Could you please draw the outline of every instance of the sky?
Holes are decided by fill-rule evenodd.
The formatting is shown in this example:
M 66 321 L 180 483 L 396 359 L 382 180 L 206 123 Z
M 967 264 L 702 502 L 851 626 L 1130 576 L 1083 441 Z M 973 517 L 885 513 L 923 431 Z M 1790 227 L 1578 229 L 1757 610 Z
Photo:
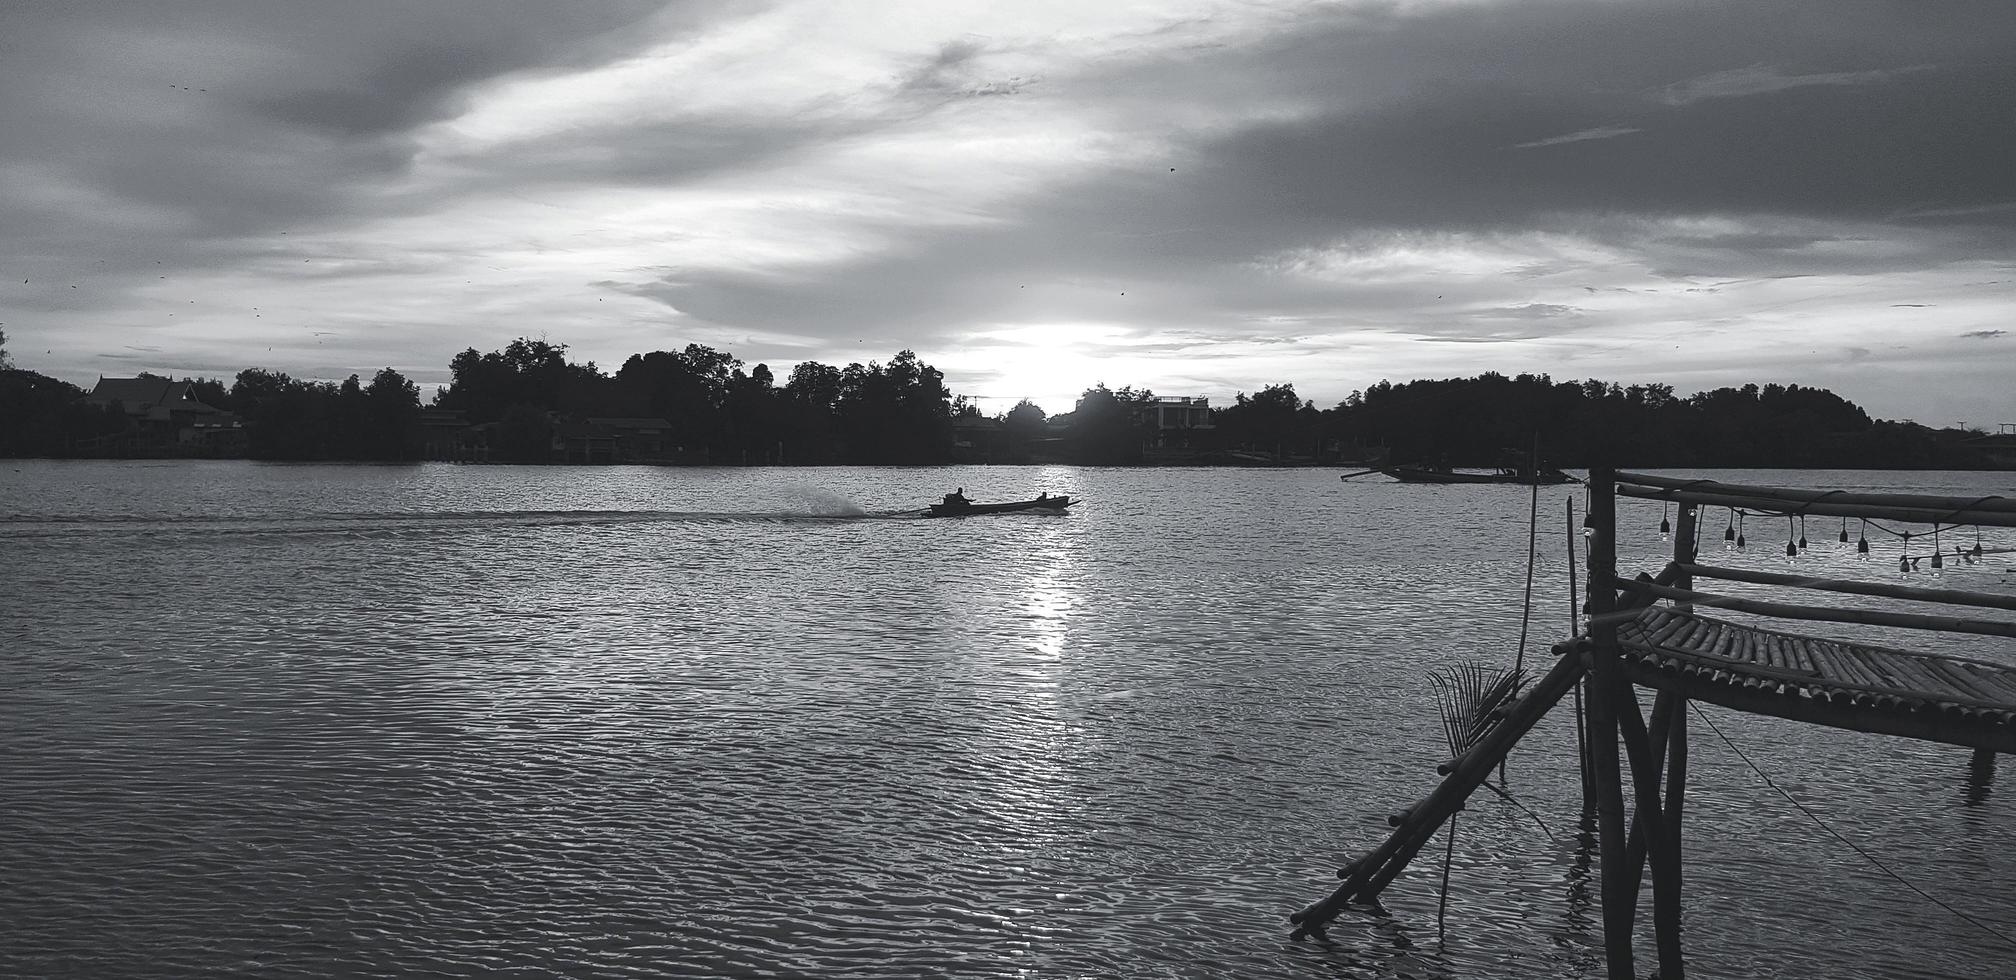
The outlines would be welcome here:
M 1027 397 L 1056 413 L 1095 382 L 1227 401 L 1284 382 L 1324 408 L 1373 383 L 1503 372 L 1672 385 L 1680 394 L 1755 381 L 1827 387 L 1883 418 L 1990 427 L 2016 418 L 2016 4 L 2001 0 L 1484 0 L 1065 2 L 378 0 L 303 2 L 11 0 L 0 6 L 0 326 L 15 364 L 81 385 L 141 371 L 226 379 L 251 366 L 327 381 L 392 367 L 431 390 L 458 351 L 541 337 L 612 373 L 629 354 L 705 343 L 786 376 L 795 362 L 869 362 L 912 348 L 992 415 Z

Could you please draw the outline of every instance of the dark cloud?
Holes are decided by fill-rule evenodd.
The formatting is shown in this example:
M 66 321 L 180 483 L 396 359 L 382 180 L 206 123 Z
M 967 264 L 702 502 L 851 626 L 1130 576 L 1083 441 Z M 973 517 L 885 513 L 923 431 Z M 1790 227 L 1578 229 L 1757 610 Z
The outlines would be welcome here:
M 861 45 L 887 58 L 866 86 L 773 105 L 667 89 L 646 109 L 554 116 L 564 123 L 422 157 L 423 137 L 500 86 L 622 63 L 651 45 L 708 31 L 754 5 L 554 4 L 540 0 L 129 3 L 15 1 L 0 12 L 0 158 L 1 263 L 79 290 L 19 289 L 0 300 L 7 315 L 147 308 L 205 269 L 231 274 L 262 294 L 373 275 L 476 285 L 450 242 L 407 252 L 389 225 L 531 201 L 572 222 L 564 234 L 597 237 L 596 195 L 623 190 L 625 204 L 735 184 L 740 207 L 809 223 L 826 206 L 846 225 L 813 257 L 764 264 L 664 259 L 644 241 L 615 268 L 587 268 L 542 310 L 648 300 L 659 318 L 624 330 L 748 340 L 734 352 L 752 361 L 981 343 L 1000 325 L 1105 324 L 1117 336 L 1078 345 L 1091 356 L 1166 357 L 1171 377 L 1247 386 L 1239 369 L 1203 364 L 1209 357 L 1358 358 L 1357 338 L 1511 347 L 1615 326 L 1609 304 L 1670 299 L 1676 320 L 1737 331 L 1744 316 L 1799 303 L 1794 276 L 1899 281 L 1858 303 L 1927 326 L 1946 348 L 2002 334 L 1945 318 L 1966 307 L 1910 283 L 1967 265 L 1975 285 L 1998 281 L 2016 237 L 2016 62 L 2016 4 L 1843 4 L 1830 0 L 1633 4 L 1548 0 L 1456 5 L 1348 4 L 1296 10 L 1292 22 L 1226 30 L 1246 9 L 1114 35 L 1094 56 L 1062 56 L 1072 39 L 1046 29 L 1013 39 L 975 34 Z M 971 198 L 952 168 L 988 166 L 966 155 L 887 179 L 864 168 L 821 174 L 820 163 L 881 141 L 927 154 L 943 143 L 998 139 L 1011 148 L 1050 139 L 1058 156 L 1027 177 L 1005 163 L 987 179 L 1027 188 Z M 445 350 L 500 342 L 487 310 L 433 343 Z M 731 253 L 736 229 L 669 227 L 663 239 L 720 237 Z M 1868 338 L 1839 338 L 1853 361 L 1883 361 Z M 698 79 L 729 93 L 764 80 L 728 74 Z M 776 52 L 775 76 L 793 76 L 795 48 Z M 562 250 L 528 225 L 526 250 Z M 466 260 L 502 272 L 510 257 Z M 863 200 L 830 201 L 858 182 Z
M 1999 329 L 1993 329 L 1991 330 L 1982 330 L 1966 332 L 1960 335 L 1965 338 L 1980 339 L 1992 339 L 2002 337 L 2007 335 L 2008 331 Z

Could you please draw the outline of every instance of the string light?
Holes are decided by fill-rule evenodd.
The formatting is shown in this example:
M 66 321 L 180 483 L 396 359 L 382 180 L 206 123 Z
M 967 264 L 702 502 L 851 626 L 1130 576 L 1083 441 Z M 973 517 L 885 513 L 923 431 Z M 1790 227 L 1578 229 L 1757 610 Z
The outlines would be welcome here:
M 1659 528 L 1662 543 L 1670 539 L 1671 527 L 1668 518 L 1670 511 L 1670 502 L 1662 503 L 1662 518 Z
M 1933 535 L 1934 539 L 1933 551 L 1931 558 L 1931 567 L 1937 576 L 1943 568 L 1943 557 L 1941 553 L 1939 539 L 1939 529 L 1935 522 Z
M 1732 507 L 1729 512 L 1728 524 L 1725 530 L 1724 541 L 1725 539 L 1725 550 L 1730 549 L 1736 539 L 1735 520 L 1735 511 Z
M 1740 550 L 1746 550 L 1746 540 L 1742 525 L 1747 514 L 1744 512 L 1739 511 L 1737 517 L 1737 525 L 1736 548 Z
M 1847 532 L 1847 521 L 1845 515 L 1842 519 L 1841 528 L 1839 534 L 1838 542 L 1843 545 L 1847 544 L 1849 540 Z
M 1913 569 L 1913 564 L 1909 554 L 1912 532 L 1906 531 L 1901 534 L 1903 551 L 1900 560 L 1900 573 L 1909 574 Z
M 1803 514 L 1798 517 L 1799 535 L 1797 543 L 1798 550 L 1803 551 L 1807 550 L 1809 546 L 1805 531 L 1805 518 Z
M 1867 524 L 1867 518 L 1861 520 L 1861 528 L 1858 534 L 1856 549 L 1860 559 L 1867 560 L 1870 550 L 1869 543 L 1866 536 Z
M 1788 540 L 1784 550 L 1787 558 L 1796 558 L 1800 547 L 1804 545 L 1803 533 L 1799 542 L 1795 543 L 1792 538 L 1794 518 L 1787 514 L 1788 524 Z

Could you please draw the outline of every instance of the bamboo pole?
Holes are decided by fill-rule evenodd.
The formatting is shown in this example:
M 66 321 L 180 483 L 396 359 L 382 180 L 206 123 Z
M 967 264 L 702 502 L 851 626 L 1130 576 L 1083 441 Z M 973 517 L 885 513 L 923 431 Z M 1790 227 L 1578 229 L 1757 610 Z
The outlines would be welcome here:
M 1696 576 L 1757 584 L 1781 585 L 1824 591 L 1958 605 L 2016 610 L 2016 596 L 1953 590 L 1921 588 L 1874 582 L 1819 578 L 1754 570 L 1685 563 L 1683 567 L 1689 578 Z M 1690 586 L 1682 580 L 1675 585 L 1685 588 Z
M 1685 566 L 1697 561 L 1696 541 L 1697 505 L 1683 502 L 1680 507 L 1674 535 L 1673 563 L 1684 568 L 1673 584 L 1677 587 L 1691 589 L 1693 585 L 1691 573 L 1684 570 Z M 1675 607 L 1680 613 L 1692 613 L 1692 606 L 1683 603 Z
M 1931 506 L 1884 505 L 1844 503 L 1841 498 L 1805 500 L 1780 496 L 1755 496 L 1728 492 L 1728 488 L 1663 489 L 1625 484 L 1618 488 L 1619 495 L 1637 498 L 1700 504 L 1750 511 L 1895 520 L 1908 523 L 2016 527 L 2016 512 L 1967 509 L 1967 498 L 1962 498 L 1950 508 L 1940 503 L 1954 498 L 1926 498 Z
M 1625 865 L 1630 877 L 1630 902 L 1635 910 L 1648 851 L 1658 841 L 1661 813 L 1658 802 L 1658 787 L 1663 771 L 1666 733 L 1671 723 L 1672 699 L 1661 692 L 1654 702 L 1650 726 L 1639 716 L 1639 705 L 1634 691 L 1627 683 L 1623 702 L 1626 706 L 1619 712 L 1620 728 L 1632 770 L 1636 807 L 1627 841 Z
M 1664 846 L 1654 851 L 1653 904 L 1653 925 L 1659 953 L 1661 980 L 1684 980 L 1684 968 L 1681 941 L 1681 912 L 1683 869 L 1681 818 L 1687 772 L 1687 699 L 1662 691 L 1659 696 L 1662 701 L 1671 696 L 1671 723 L 1666 738 L 1667 761 L 1664 809 Z
M 1594 799 L 1591 791 L 1592 787 L 1584 701 L 1585 678 L 1577 681 L 1574 690 L 1574 720 L 1579 774 L 1581 778 L 1583 810 L 1585 817 L 1593 811 Z M 1576 579 L 1581 557 L 1577 552 L 1576 543 L 1581 539 L 1577 532 L 1574 519 L 1574 500 L 1572 495 L 1564 500 L 1566 515 L 1571 635 L 1577 637 L 1582 635 L 1581 597 Z
M 1622 688 L 1615 611 L 1618 604 L 1616 562 L 1615 475 L 1609 467 L 1592 467 L 1588 484 L 1588 602 L 1591 642 L 1584 650 L 1590 672 L 1589 699 L 1593 773 L 1597 806 L 1606 964 L 1610 980 L 1635 980 L 1632 944 L 1634 907 L 1626 902 L 1625 831 L 1619 755 L 1618 693 Z
M 1993 620 L 1984 620 L 1860 609 L 1831 608 L 1738 598 L 1650 583 L 1620 580 L 1616 583 L 1620 588 L 1660 598 L 1685 601 L 1776 618 L 1853 623 L 1945 632 L 1955 632 L 2008 637 L 2016 637 L 2016 623 Z
M 1288 917 L 1297 927 L 1292 934 L 1293 939 L 1316 933 L 1354 898 L 1372 899 L 1403 870 L 1446 819 L 1453 815 L 1489 774 L 1497 758 L 1510 749 L 1581 677 L 1585 667 L 1580 655 L 1581 641 L 1556 644 L 1557 664 L 1514 703 L 1503 719 L 1478 741 L 1478 745 L 1458 759 L 1450 774 L 1424 799 L 1403 812 L 1397 828 L 1377 849 L 1339 871 L 1342 882 L 1329 896 Z
M 1977 497 L 1941 495 L 1849 492 L 1732 484 L 1617 471 L 1615 478 L 1618 482 L 1668 490 L 1681 490 L 1772 499 L 1782 505 L 1773 509 L 1786 509 L 1783 504 L 1808 505 L 1823 503 L 1973 513 L 1978 512 L 2016 515 L 2016 499 L 1995 495 Z M 1944 518 L 1941 522 L 1973 524 L 1976 520 Z M 1819 513 L 1807 509 L 1804 513 Z

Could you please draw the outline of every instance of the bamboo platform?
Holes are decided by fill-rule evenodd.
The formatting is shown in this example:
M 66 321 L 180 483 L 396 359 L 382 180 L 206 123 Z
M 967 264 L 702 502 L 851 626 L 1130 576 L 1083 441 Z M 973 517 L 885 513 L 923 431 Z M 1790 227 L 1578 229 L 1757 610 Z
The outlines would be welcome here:
M 1703 508 L 1783 520 L 1834 517 L 1849 518 L 1931 526 L 1932 540 L 1971 524 L 1978 532 L 1969 561 L 1980 558 L 1978 527 L 2016 528 L 2016 501 L 1999 495 L 1959 497 L 1762 487 L 1596 469 L 1591 470 L 1583 531 L 1587 588 L 1578 635 L 1553 647 L 1557 662 L 1540 680 L 1503 710 L 1471 748 L 1437 768 L 1444 778 L 1427 797 L 1387 818 L 1394 830 L 1383 844 L 1338 871 L 1341 882 L 1330 895 L 1290 916 L 1294 937 L 1315 936 L 1350 903 L 1374 902 L 1538 720 L 1570 691 L 1580 691 L 1577 725 L 1586 812 L 1593 811 L 1599 846 L 1605 959 L 1610 980 L 1636 980 L 1634 937 L 1640 892 L 1649 883 L 1659 979 L 1681 980 L 1687 972 L 1681 944 L 1682 826 L 1688 767 L 1688 701 L 1697 700 L 1741 711 L 1842 729 L 1940 742 L 1974 749 L 1972 770 L 1991 771 L 1995 753 L 2016 753 L 2016 667 L 1762 628 L 1701 615 L 1699 607 L 1773 618 L 2016 638 L 2016 620 L 1892 609 L 1897 601 L 1970 609 L 2016 611 L 2016 596 L 1700 564 L 1696 549 Z M 1657 576 L 1617 574 L 1618 496 L 1676 504 L 1672 560 Z M 1837 598 L 1823 605 L 1720 595 L 1695 588 L 1702 578 L 1829 594 Z M 1892 600 L 1891 606 L 1841 603 L 1843 594 Z M 1657 692 L 1648 716 L 1633 689 L 1639 686 Z
M 2016 751 L 2016 668 L 1972 660 L 1851 643 L 1753 627 L 1657 606 L 1646 609 L 1617 629 L 1618 651 L 1626 678 L 1631 683 L 1741 710 L 1845 729 L 1899 735 L 2007 753 Z

